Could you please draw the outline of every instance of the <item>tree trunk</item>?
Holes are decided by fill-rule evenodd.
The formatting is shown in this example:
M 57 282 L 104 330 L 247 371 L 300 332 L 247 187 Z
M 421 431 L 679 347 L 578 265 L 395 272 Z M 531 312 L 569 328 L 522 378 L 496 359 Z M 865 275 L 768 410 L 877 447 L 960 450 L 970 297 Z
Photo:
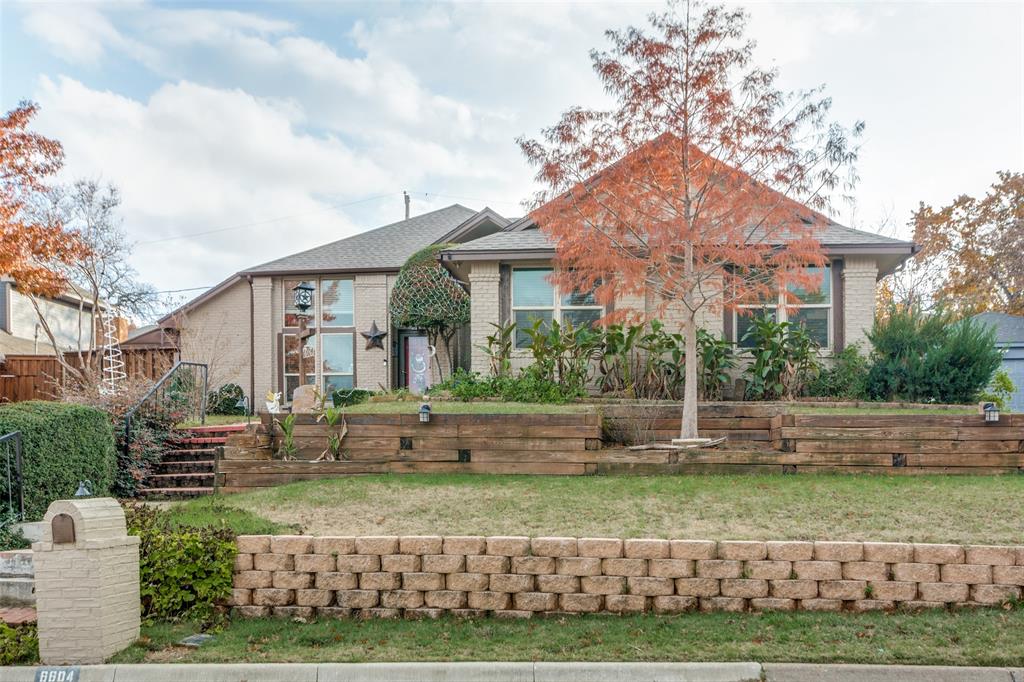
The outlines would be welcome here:
M 685 323 L 684 334 L 685 340 L 684 384 L 683 409 L 680 432 L 680 439 L 691 439 L 698 438 L 697 420 L 698 412 L 698 390 L 697 369 L 698 363 L 696 341 L 696 323 L 694 314 L 690 313 Z

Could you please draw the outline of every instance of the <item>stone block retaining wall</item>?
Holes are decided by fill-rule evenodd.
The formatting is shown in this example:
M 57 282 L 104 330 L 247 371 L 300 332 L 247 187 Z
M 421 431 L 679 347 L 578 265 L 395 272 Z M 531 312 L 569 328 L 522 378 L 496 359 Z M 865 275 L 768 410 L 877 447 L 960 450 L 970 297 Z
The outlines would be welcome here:
M 1024 581 L 1024 547 L 867 542 L 725 541 L 549 537 L 412 536 L 316 537 L 302 536 L 240 536 L 232 602 L 238 615 L 253 617 L 437 617 L 445 613 L 467 616 L 529 617 L 536 613 L 731 611 L 760 610 L 866 610 L 1000 604 L 1020 598 Z

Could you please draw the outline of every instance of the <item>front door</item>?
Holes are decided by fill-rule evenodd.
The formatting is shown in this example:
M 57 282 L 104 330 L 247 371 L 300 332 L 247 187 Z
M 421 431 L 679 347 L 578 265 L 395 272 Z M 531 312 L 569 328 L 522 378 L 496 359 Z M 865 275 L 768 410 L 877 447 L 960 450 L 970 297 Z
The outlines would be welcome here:
M 401 386 L 408 389 L 413 394 L 421 395 L 429 389 L 432 383 L 432 370 L 433 354 L 426 335 L 419 332 L 400 331 L 399 336 L 399 364 L 400 372 L 399 381 Z

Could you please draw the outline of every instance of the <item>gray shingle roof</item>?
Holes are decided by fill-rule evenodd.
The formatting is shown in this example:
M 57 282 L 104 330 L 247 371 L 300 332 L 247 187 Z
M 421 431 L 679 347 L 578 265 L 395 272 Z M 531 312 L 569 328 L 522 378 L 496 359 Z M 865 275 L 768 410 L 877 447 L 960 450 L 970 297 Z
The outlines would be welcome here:
M 973 319 L 986 325 L 996 327 L 996 342 L 1000 344 L 1016 345 L 1024 345 L 1024 316 L 1017 316 L 1003 313 L 991 312 L 976 314 Z
M 244 270 L 242 274 L 263 274 L 311 271 L 379 270 L 398 269 L 417 251 L 439 240 L 477 212 L 457 203 L 447 207 L 374 229 L 346 238 L 281 258 Z
M 554 243 L 537 228 L 527 228 L 519 231 L 508 231 L 496 233 L 452 248 L 450 252 L 508 251 L 554 249 Z M 903 246 L 910 247 L 911 243 L 888 237 L 847 227 L 831 222 L 819 234 L 819 240 L 823 246 L 878 245 Z
M 554 249 L 554 243 L 543 233 L 538 229 L 533 228 L 514 232 L 507 231 L 499 232 L 474 240 L 460 244 L 449 251 L 455 253 L 462 251 L 509 251 Z

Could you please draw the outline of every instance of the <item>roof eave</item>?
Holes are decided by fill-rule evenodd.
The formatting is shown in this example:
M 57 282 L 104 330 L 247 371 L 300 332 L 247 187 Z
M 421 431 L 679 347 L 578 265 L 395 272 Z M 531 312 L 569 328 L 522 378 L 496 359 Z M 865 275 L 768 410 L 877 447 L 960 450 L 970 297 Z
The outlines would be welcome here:
M 533 260 L 545 258 L 554 258 L 556 254 L 554 247 L 544 249 L 527 249 L 515 250 L 511 249 L 493 250 L 465 250 L 461 249 L 444 251 L 440 254 L 442 261 L 500 261 L 523 260 Z

